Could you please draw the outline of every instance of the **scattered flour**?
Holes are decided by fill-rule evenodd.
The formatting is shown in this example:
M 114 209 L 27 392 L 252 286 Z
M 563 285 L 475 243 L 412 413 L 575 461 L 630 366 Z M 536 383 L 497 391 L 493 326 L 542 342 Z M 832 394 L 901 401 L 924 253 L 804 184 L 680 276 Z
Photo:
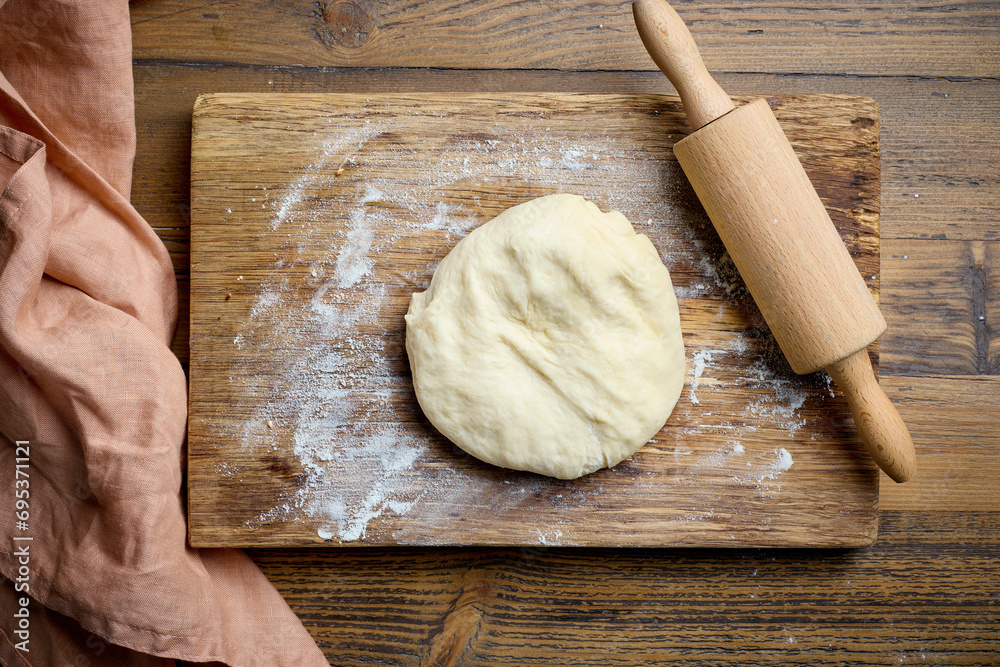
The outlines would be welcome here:
M 689 396 L 691 403 L 696 404 L 701 403 L 695 394 L 700 384 L 701 377 L 704 373 L 706 366 L 711 362 L 713 354 L 719 353 L 719 350 L 699 350 L 692 355 L 693 367 L 692 371 L 693 375 L 690 385 Z
M 385 200 L 386 196 L 383 192 L 376 187 L 370 184 L 367 184 L 365 192 L 359 203 L 364 204 L 381 201 Z
M 540 530 L 537 531 L 539 544 L 549 546 L 559 546 L 563 532 L 560 530 L 555 530 L 547 532 Z
M 586 164 L 580 161 L 588 155 L 585 151 L 576 149 L 564 149 L 562 152 L 562 158 L 559 163 L 564 167 L 573 171 L 581 171 L 587 168 Z
M 798 415 L 799 410 L 813 393 L 801 379 L 796 377 L 782 377 L 777 375 L 772 368 L 761 360 L 757 360 L 748 367 L 749 374 L 744 377 L 745 384 L 753 389 L 761 389 L 765 390 L 760 397 L 749 403 L 746 409 L 748 413 L 760 418 L 762 422 L 768 421 L 777 424 L 791 436 L 795 436 L 798 431 L 806 425 L 806 420 Z
M 466 213 L 462 205 L 454 205 L 443 202 L 438 202 L 435 206 L 434 215 L 429 221 L 421 225 L 426 230 L 444 230 L 456 236 L 463 236 L 473 227 L 477 225 L 476 216 Z
M 342 134 L 323 143 L 318 151 L 319 159 L 305 169 L 303 173 L 292 181 L 284 197 L 280 201 L 271 224 L 271 230 L 277 230 L 287 222 L 294 222 L 296 212 L 308 211 L 309 207 L 301 206 L 306 197 L 311 194 L 316 184 L 326 176 L 331 163 L 335 161 L 342 165 L 349 158 L 352 148 L 360 145 L 381 132 L 383 128 L 366 123 L 362 129 Z
M 271 232 L 289 237 L 289 247 L 274 259 L 272 278 L 261 284 L 248 318 L 232 342 L 241 351 L 267 355 L 274 368 L 265 379 L 251 360 L 235 360 L 229 374 L 257 407 L 232 433 L 246 450 L 260 456 L 293 453 L 294 490 L 279 504 L 262 512 L 251 525 L 308 518 L 318 539 L 338 541 L 407 541 L 407 528 L 391 518 L 405 515 L 416 524 L 448 526 L 451 518 L 471 504 L 492 507 L 494 518 L 562 488 L 573 491 L 552 499 L 570 508 L 599 501 L 606 488 L 513 473 L 501 476 L 440 465 L 441 457 L 462 454 L 441 448 L 413 423 L 413 398 L 401 345 L 403 312 L 410 292 L 425 288 L 440 256 L 416 255 L 406 272 L 382 258 L 404 246 L 426 250 L 428 238 L 443 239 L 448 247 L 500 211 L 495 208 L 505 197 L 523 200 L 564 189 L 588 196 L 588 183 L 601 182 L 599 205 L 619 210 L 656 244 L 668 269 L 681 257 L 702 275 L 674 275 L 683 314 L 685 300 L 748 298 L 728 255 L 712 255 L 706 242 L 684 226 L 663 224 L 682 215 L 671 209 L 663 190 L 681 177 L 667 173 L 653 152 L 632 149 L 595 127 L 593 139 L 568 145 L 558 134 L 517 134 L 500 124 L 471 131 L 463 146 L 440 145 L 430 168 L 398 177 L 398 155 L 387 149 L 367 151 L 365 146 L 391 129 L 374 118 L 360 128 L 319 137 L 316 161 L 295 175 L 277 198 L 268 199 Z M 715 475 L 731 469 L 737 459 L 748 463 L 730 478 L 735 486 L 765 486 L 791 467 L 792 456 L 784 446 L 762 454 L 748 444 L 759 428 L 774 427 L 791 439 L 806 423 L 799 413 L 812 393 L 771 368 L 737 325 L 729 337 L 689 343 L 692 366 L 685 428 L 675 430 L 674 462 L 694 475 Z M 742 415 L 725 415 L 711 408 L 717 392 L 755 390 Z M 725 433 L 729 446 L 701 456 L 691 446 L 708 434 Z M 545 546 L 567 542 L 561 529 L 539 527 L 536 542 Z M 725 364 L 739 374 L 734 383 L 718 379 Z M 691 521 L 711 519 L 712 507 L 690 514 Z M 641 494 L 645 478 L 638 478 L 635 489 Z M 470 149 L 482 155 L 470 162 Z M 239 474 L 222 466 L 221 474 Z
M 293 242 L 274 262 L 273 278 L 261 284 L 247 320 L 233 340 L 237 349 L 266 354 L 275 368 L 264 383 L 252 361 L 237 359 L 229 373 L 258 408 L 241 422 L 234 433 L 244 448 L 263 456 L 292 450 L 296 465 L 294 490 L 283 502 L 260 513 L 253 525 L 308 516 L 319 539 L 352 542 L 367 539 L 375 521 L 420 510 L 426 521 L 474 501 L 505 511 L 538 497 L 562 482 L 527 475 L 513 491 L 497 475 L 468 474 L 437 466 L 433 484 L 413 479 L 413 467 L 440 460 L 441 453 L 409 425 L 412 394 L 407 375 L 390 353 L 402 333 L 398 304 L 415 289 L 424 289 L 437 261 L 412 274 L 394 274 L 379 266 L 380 256 L 397 248 L 401 239 L 445 233 L 449 246 L 489 218 L 476 195 L 459 202 L 442 196 L 469 183 L 485 193 L 490 183 L 511 175 L 547 187 L 553 170 L 576 172 L 597 168 L 595 151 L 608 150 L 608 141 L 568 148 L 556 138 L 548 142 L 507 134 L 501 126 L 492 129 L 497 139 L 471 140 L 490 158 L 470 164 L 467 151 L 445 148 L 417 181 L 401 181 L 396 174 L 394 154 L 376 151 L 365 153 L 365 146 L 387 129 L 377 122 L 366 122 L 363 129 L 321 139 L 316 161 L 294 177 L 281 196 L 271 200 L 271 233 L 284 234 Z M 558 502 L 578 505 L 603 492 L 603 486 L 562 499 Z M 559 544 L 562 530 L 539 531 L 539 544 Z M 653 181 L 651 173 L 637 176 L 621 173 L 630 180 Z M 237 474 L 224 466 L 222 474 Z M 645 168 L 659 168 L 650 160 Z
M 698 264 L 705 277 L 712 281 L 716 286 L 722 288 L 728 296 L 733 296 L 743 285 L 742 279 L 728 252 L 724 249 L 717 261 L 712 261 L 707 252 L 707 245 L 702 240 L 695 240 L 694 245 L 701 254 Z
M 356 284 L 371 271 L 374 262 L 368 257 L 374 238 L 375 232 L 370 222 L 366 220 L 366 213 L 362 210 L 355 210 L 349 214 L 349 229 L 344 240 L 337 253 L 335 274 L 338 288 L 347 288 Z
M 727 471 L 729 481 L 739 486 L 755 488 L 761 497 L 766 497 L 775 490 L 781 489 L 773 484 L 780 475 L 792 467 L 793 459 L 789 451 L 782 447 L 755 454 L 749 454 L 741 443 L 736 443 L 702 455 L 689 465 L 686 479 L 687 483 L 697 483 L 704 479 L 705 474 L 720 471 Z
M 774 368 L 774 363 L 752 352 L 745 340 L 737 334 L 737 339 L 727 346 L 696 349 L 692 355 L 688 406 L 678 406 L 685 414 L 682 421 L 688 425 L 675 431 L 674 459 L 690 453 L 689 439 L 725 432 L 730 445 L 697 458 L 689 469 L 693 475 L 710 477 L 721 471 L 730 470 L 733 456 L 756 456 L 762 443 L 773 442 L 776 437 L 794 445 L 800 430 L 807 426 L 808 421 L 802 409 L 811 398 L 818 395 L 815 389 L 783 367 Z M 771 464 L 747 463 L 749 467 L 732 476 L 732 480 L 743 486 L 756 486 L 771 480 L 791 466 L 792 456 L 786 448 L 780 447 L 771 452 L 777 457 Z M 711 407 L 714 397 L 720 392 L 727 392 L 729 401 L 736 395 L 745 402 L 741 413 L 724 414 L 702 409 Z M 705 377 L 713 377 L 713 383 L 705 383 Z
M 791 454 L 784 448 L 777 448 L 765 456 L 765 461 L 761 463 L 747 462 L 746 466 L 747 470 L 734 478 L 744 484 L 758 484 L 762 482 L 775 480 L 777 476 L 791 468 L 793 461 Z

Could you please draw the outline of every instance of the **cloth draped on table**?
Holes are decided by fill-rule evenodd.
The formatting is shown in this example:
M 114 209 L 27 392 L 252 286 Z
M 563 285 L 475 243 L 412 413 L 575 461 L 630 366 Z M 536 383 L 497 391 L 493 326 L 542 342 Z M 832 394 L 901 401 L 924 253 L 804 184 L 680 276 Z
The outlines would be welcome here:
M 178 312 L 177 287 L 170 257 L 156 234 L 129 203 L 135 135 L 129 8 L 125 0 L 0 0 L 0 480 L 0 529 L 5 547 L 0 552 L 0 660 L 6 665 L 170 665 L 177 660 L 242 665 L 326 665 L 323 655 L 290 608 L 248 557 L 237 550 L 195 550 L 187 547 L 182 485 L 187 396 L 186 377 L 170 346 Z

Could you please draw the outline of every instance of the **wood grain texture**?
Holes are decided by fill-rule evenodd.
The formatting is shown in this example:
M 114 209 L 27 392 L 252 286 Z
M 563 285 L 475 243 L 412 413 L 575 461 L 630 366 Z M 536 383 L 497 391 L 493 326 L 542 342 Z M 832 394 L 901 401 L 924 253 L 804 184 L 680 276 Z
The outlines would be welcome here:
M 956 376 L 948 377 L 902 376 L 887 377 L 883 374 L 881 384 L 900 412 L 914 439 L 920 468 L 919 474 L 905 485 L 890 484 L 887 480 L 880 487 L 881 509 L 893 511 L 933 511 L 996 514 L 998 485 L 1000 478 L 1000 430 L 997 425 L 1000 396 L 1000 376 Z
M 882 194 L 881 236 L 900 251 L 882 257 L 889 271 L 896 259 L 926 241 L 947 241 L 940 247 L 947 256 L 958 257 L 947 245 L 953 241 L 986 241 L 987 249 L 1000 235 L 1000 218 L 995 213 L 995 202 L 1000 200 L 1000 163 L 993 138 L 995 119 L 1000 110 L 1000 83 L 817 77 L 796 78 L 759 75 L 721 77 L 726 89 L 746 94 L 761 91 L 788 94 L 826 91 L 872 96 L 879 104 L 881 122 Z M 189 167 L 191 108 L 198 93 L 216 90 L 267 92 L 354 90 L 374 93 L 455 91 L 505 92 L 590 91 L 638 94 L 670 91 L 660 73 L 451 72 L 447 71 L 345 70 L 159 65 L 141 65 L 135 68 L 139 140 L 132 201 L 176 254 L 175 262 L 185 299 L 189 210 Z M 890 322 L 886 337 L 907 343 L 889 347 L 891 356 L 883 360 L 883 373 L 977 374 L 977 349 L 999 349 L 1000 333 L 996 317 L 970 327 L 972 304 L 988 299 L 1000 294 L 1000 286 L 988 260 L 984 265 L 985 281 L 973 281 L 969 272 L 944 263 L 919 267 L 920 280 L 931 289 L 906 288 L 905 299 L 882 300 L 882 311 Z M 185 364 L 188 358 L 187 318 L 183 317 L 172 348 Z M 906 326 L 913 313 L 919 313 L 921 327 Z M 913 181 L 921 183 L 919 194 L 912 191 Z
M 732 665 L 895 665 L 899 664 L 990 665 L 1000 650 L 1000 626 L 995 603 L 1000 591 L 997 578 L 970 575 L 970 569 L 991 572 L 1000 553 L 1000 524 L 994 515 L 913 511 L 883 513 L 884 535 L 872 549 L 864 551 L 736 550 L 603 550 L 562 548 L 255 551 L 252 557 L 279 587 L 334 665 L 640 665 L 659 664 Z
M 983 375 L 1000 375 L 1000 334 L 996 324 L 1000 319 L 996 295 L 1000 292 L 1000 278 L 995 267 L 1000 261 L 1000 242 L 971 241 L 967 242 L 940 239 L 928 241 L 891 240 L 883 243 L 883 282 L 888 280 L 883 310 L 890 327 L 883 341 L 891 351 L 883 356 L 883 369 L 893 373 L 912 375 L 954 374 Z
M 1000 171 L 995 133 L 1000 106 L 995 3 L 802 3 L 777 6 L 728 0 L 719 6 L 678 2 L 721 85 L 731 94 L 846 94 L 872 97 L 880 104 L 882 167 L 882 308 L 890 324 L 881 346 L 881 382 L 903 412 L 920 452 L 921 475 L 902 486 L 883 481 L 879 542 L 866 551 L 710 550 L 440 549 L 285 550 L 253 553 L 257 562 L 309 628 L 333 665 L 510 664 L 641 665 L 655 661 L 699 665 L 901 665 L 991 665 L 1000 653 L 1000 549 L 996 481 L 1000 476 L 997 365 L 978 376 L 980 350 L 997 350 Z M 437 30 L 436 54 L 447 67 L 502 67 L 503 61 L 562 62 L 588 71 L 405 69 L 420 61 L 398 57 L 398 69 L 293 67 L 316 49 L 318 63 L 344 62 L 332 47 L 316 47 L 290 1 L 258 15 L 252 2 L 187 3 L 140 0 L 130 3 L 136 23 L 136 107 L 139 137 L 132 201 L 170 244 L 186 292 L 190 110 L 199 92 L 595 92 L 637 94 L 672 92 L 665 80 L 626 31 L 627 6 L 509 3 L 498 11 L 514 29 L 496 41 L 468 37 L 504 33 L 503 22 L 468 28 L 477 16 L 442 23 L 482 4 L 462 4 L 391 29 L 396 38 Z M 644 71 L 601 71 L 609 66 L 627 69 L 625 50 Z M 173 349 L 187 361 L 186 332 L 180 331 Z M 567 25 L 577 17 L 588 27 L 567 39 Z M 535 11 L 546 15 L 546 26 L 529 26 Z M 977 308 L 986 320 L 970 326 Z
M 203 98 L 195 110 L 192 169 L 191 420 L 189 434 L 189 531 L 194 545 L 393 544 L 731 545 L 864 545 L 873 540 L 877 514 L 875 472 L 858 441 L 846 405 L 820 376 L 793 376 L 669 152 L 686 125 L 675 97 L 567 95 L 446 96 L 442 95 L 219 95 Z M 691 365 L 683 399 L 663 431 L 636 456 L 616 467 L 569 483 L 502 471 L 459 454 L 427 425 L 413 399 L 403 345 L 402 317 L 410 294 L 427 283 L 434 266 L 464 233 L 516 203 L 557 191 L 572 191 L 624 213 L 652 240 L 668 263 L 681 301 L 682 324 Z M 876 297 L 878 289 L 878 115 L 870 100 L 828 96 L 778 98 L 771 101 Z M 793 468 L 783 472 L 782 447 L 792 454 Z
M 654 69 L 634 30 L 629 2 L 565 0 L 530 7 L 505 0 L 400 0 L 246 1 L 146 0 L 131 4 L 135 58 L 142 59 L 317 66 L 469 68 L 528 68 L 646 70 Z M 676 9 L 693 32 L 710 71 L 867 75 L 909 75 L 963 77 L 996 77 L 1000 52 L 996 37 L 1000 21 L 994 2 L 979 0 L 924 4 L 912 2 L 831 4 L 816 0 L 802 0 L 792 3 L 746 3 L 735 0 L 712 3 L 699 0 L 676 2 Z
M 819 551 L 783 550 L 593 550 L 539 546 L 516 549 L 408 549 L 252 551 L 253 557 L 303 619 L 333 664 L 536 664 L 629 665 L 684 661 L 693 664 L 813 665 L 990 664 L 1000 650 L 1000 578 L 994 577 L 1000 552 L 995 480 L 1000 476 L 1000 453 L 995 426 L 1000 377 L 959 378 L 897 377 L 883 383 L 897 403 L 921 450 L 922 475 L 904 485 L 883 484 L 880 538 L 871 549 Z
M 882 199 L 886 206 L 881 219 L 882 238 L 929 239 L 943 235 L 950 240 L 1000 240 L 1000 222 L 994 208 L 1000 197 L 1000 169 L 995 138 L 996 117 L 1000 117 L 1000 81 L 969 81 L 925 80 L 920 78 L 802 77 L 749 74 L 717 76 L 719 83 L 731 94 L 843 94 L 871 97 L 878 103 L 881 117 Z M 669 94 L 673 91 L 660 72 L 588 72 L 329 69 L 140 63 L 135 67 L 138 148 L 132 195 L 134 203 L 155 228 L 187 227 L 189 216 L 189 166 L 191 109 L 198 94 L 213 92 L 585 92 L 631 94 Z

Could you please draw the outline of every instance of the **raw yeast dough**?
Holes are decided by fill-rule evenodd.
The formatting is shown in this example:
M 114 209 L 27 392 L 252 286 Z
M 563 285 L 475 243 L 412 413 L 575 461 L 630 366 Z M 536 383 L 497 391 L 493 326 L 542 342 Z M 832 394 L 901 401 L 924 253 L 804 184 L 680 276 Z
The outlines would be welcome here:
M 413 294 L 406 318 L 406 345 L 418 401 L 429 420 L 445 436 L 469 454 L 496 465 L 568 480 L 615 465 L 635 452 L 661 429 L 678 399 L 684 380 L 684 355 L 677 303 L 668 272 L 653 245 L 617 211 L 602 213 L 596 205 L 576 195 L 555 194 L 515 206 L 469 234 L 438 265 L 427 291 Z

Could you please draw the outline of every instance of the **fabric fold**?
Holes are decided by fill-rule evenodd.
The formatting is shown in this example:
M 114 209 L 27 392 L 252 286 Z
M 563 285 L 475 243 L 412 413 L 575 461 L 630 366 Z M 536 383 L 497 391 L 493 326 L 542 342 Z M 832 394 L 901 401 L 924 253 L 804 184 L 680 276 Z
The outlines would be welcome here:
M 246 555 L 236 550 L 195 550 L 188 547 L 182 492 L 187 399 L 186 375 L 169 346 L 177 319 L 177 289 L 171 260 L 161 241 L 128 201 L 135 137 L 127 2 L 9 0 L 0 7 L 0 468 L 10 483 L 0 490 L 0 571 L 6 579 L 0 599 L 3 621 L 0 656 L 5 664 L 63 664 L 69 655 L 79 664 L 169 664 L 174 659 L 242 665 L 326 665 L 324 656 L 283 599 Z M 28 643 L 20 642 L 18 611 L 28 617 Z

